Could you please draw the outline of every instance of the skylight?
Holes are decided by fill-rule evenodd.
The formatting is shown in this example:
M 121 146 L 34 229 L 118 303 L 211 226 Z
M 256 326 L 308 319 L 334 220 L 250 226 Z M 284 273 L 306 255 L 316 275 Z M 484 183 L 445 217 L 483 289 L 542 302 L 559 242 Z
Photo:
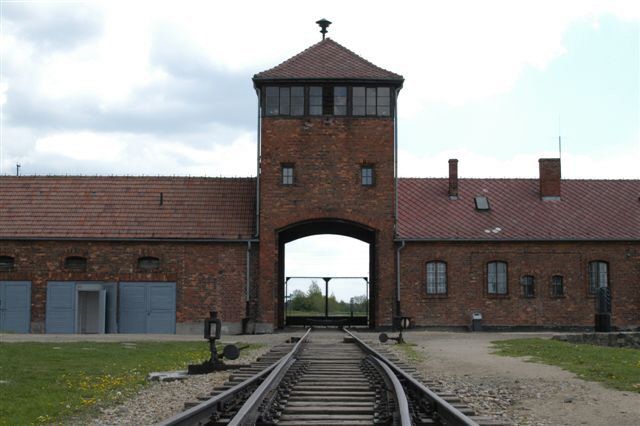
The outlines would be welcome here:
M 475 206 L 476 210 L 482 211 L 486 210 L 490 210 L 489 202 L 487 197 L 483 196 L 478 196 L 474 198 Z

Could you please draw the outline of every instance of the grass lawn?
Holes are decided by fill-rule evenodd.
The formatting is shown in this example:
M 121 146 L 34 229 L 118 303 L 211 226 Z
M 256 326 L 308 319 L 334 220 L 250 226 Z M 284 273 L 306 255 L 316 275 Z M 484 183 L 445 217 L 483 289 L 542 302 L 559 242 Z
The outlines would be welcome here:
M 15 425 L 59 422 L 69 416 L 93 410 L 97 407 L 113 404 L 133 394 L 146 385 L 146 377 L 148 372 L 179 369 L 186 369 L 186 364 L 202 362 L 210 356 L 207 342 L 185 342 L 89 343 L 0 343 L 0 425 Z M 261 345 L 251 345 L 244 353 Z
M 640 351 L 635 349 L 604 347 L 585 344 L 573 344 L 554 340 L 536 339 L 515 339 L 515 340 L 493 341 L 493 345 L 497 349 L 494 353 L 498 355 L 519 357 L 524 356 L 530 357 L 531 361 L 558 366 L 575 374 L 585 380 L 601 382 L 609 387 L 625 391 L 640 392 Z

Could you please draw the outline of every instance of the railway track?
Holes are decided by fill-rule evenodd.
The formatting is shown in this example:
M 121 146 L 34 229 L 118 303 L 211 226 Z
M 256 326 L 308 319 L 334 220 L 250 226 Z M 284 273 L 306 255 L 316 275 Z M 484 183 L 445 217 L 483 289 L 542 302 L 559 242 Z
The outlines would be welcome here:
M 347 331 L 309 331 L 302 337 L 290 343 L 277 346 L 251 366 L 240 370 L 222 387 L 217 389 L 211 398 L 196 404 L 160 424 L 164 426 L 177 425 L 310 425 L 318 426 L 351 425 L 466 425 L 495 426 L 508 424 L 489 418 L 478 416 L 455 395 L 438 392 L 438 388 L 429 388 L 415 373 L 414 369 L 398 361 L 394 356 L 368 345 L 356 335 Z

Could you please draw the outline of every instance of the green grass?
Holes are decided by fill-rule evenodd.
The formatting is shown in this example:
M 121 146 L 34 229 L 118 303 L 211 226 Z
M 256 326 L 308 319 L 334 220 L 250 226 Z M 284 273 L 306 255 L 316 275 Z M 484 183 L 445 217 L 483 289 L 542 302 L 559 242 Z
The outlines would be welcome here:
M 602 382 L 605 386 L 624 391 L 640 392 L 640 351 L 636 349 L 606 347 L 583 344 L 573 344 L 559 341 L 540 339 L 522 339 L 498 341 L 492 342 L 496 350 L 495 354 L 504 356 L 529 357 L 532 362 L 544 363 L 557 366 L 574 373 L 583 380 Z
M 412 363 L 416 363 L 420 362 L 424 360 L 424 355 L 416 350 L 415 348 L 416 344 L 406 343 L 399 344 L 393 345 L 393 348 L 396 348 L 403 353 L 407 360 Z
M 146 377 L 149 372 L 166 370 L 185 369 L 187 364 L 201 362 L 210 356 L 207 342 L 177 342 L 97 343 L 0 343 L 0 425 L 10 425 L 58 423 L 71 416 L 93 412 L 99 406 L 111 405 L 135 393 L 147 384 Z M 261 345 L 251 345 L 244 353 Z

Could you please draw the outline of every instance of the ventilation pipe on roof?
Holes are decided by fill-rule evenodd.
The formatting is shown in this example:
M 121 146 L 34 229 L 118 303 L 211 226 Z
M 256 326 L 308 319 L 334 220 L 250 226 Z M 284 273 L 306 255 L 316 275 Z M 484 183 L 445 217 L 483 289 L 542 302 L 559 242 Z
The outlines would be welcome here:
M 542 200 L 559 200 L 561 195 L 561 163 L 559 158 L 541 158 L 539 161 L 539 180 L 540 196 Z
M 454 200 L 458 199 L 458 159 L 449 159 L 449 188 L 448 193 L 450 199 Z

